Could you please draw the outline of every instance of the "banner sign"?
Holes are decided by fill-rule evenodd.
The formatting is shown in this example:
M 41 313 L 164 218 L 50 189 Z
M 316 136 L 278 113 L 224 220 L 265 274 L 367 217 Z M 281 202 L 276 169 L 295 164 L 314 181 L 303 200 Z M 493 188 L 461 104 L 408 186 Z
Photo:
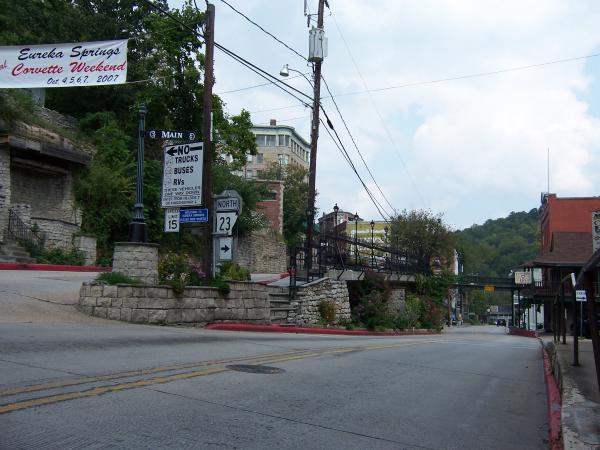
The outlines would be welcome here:
M 59 44 L 11 46 L 0 46 L 0 88 L 27 88 L 91 86 L 121 84 L 126 82 L 127 68 L 127 39 L 123 40 Z

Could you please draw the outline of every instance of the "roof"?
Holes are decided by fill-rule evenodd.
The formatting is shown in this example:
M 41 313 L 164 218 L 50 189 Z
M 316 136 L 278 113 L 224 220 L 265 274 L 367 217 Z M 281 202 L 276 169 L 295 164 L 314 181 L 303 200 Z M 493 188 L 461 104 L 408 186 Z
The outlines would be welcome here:
M 534 266 L 543 265 L 583 265 L 591 256 L 593 252 L 592 245 L 592 235 L 588 232 L 554 232 L 553 235 L 549 253 L 545 255 L 536 257 L 532 262 Z

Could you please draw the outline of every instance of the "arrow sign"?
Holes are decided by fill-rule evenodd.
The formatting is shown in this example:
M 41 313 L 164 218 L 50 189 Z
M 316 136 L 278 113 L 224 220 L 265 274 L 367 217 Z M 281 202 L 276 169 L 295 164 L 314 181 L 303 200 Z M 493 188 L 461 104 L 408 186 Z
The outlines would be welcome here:
M 178 139 L 192 141 L 196 139 L 196 132 L 192 131 L 166 130 L 158 129 L 151 129 L 146 131 L 147 136 L 152 139 Z
M 232 261 L 232 255 L 233 237 L 219 237 L 219 261 Z
M 165 153 L 171 156 L 180 155 L 186 155 L 194 151 L 199 151 L 203 150 L 203 142 L 196 142 L 194 143 L 177 145 L 166 147 Z

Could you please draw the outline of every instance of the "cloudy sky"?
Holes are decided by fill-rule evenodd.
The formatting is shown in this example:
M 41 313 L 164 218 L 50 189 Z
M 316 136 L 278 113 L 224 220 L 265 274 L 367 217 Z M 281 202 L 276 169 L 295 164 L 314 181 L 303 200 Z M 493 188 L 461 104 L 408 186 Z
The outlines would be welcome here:
M 325 11 L 325 31 L 329 41 L 329 54 L 323 64 L 323 74 L 358 146 L 386 198 L 395 209 L 424 209 L 443 213 L 447 223 L 457 229 L 539 206 L 540 193 L 548 190 L 548 153 L 550 191 L 562 196 L 599 196 L 600 178 L 596 175 L 600 166 L 600 56 L 590 56 L 600 52 L 600 3 L 596 1 L 542 0 L 369 0 L 329 0 L 330 8 Z M 310 137 L 310 111 L 272 85 L 230 92 L 266 82 L 218 50 L 215 54 L 216 89 L 233 115 L 245 107 L 258 125 L 273 119 L 295 127 L 308 141 Z M 215 41 L 274 75 L 286 64 L 305 73 L 311 72 L 306 62 L 241 17 L 220 0 L 213 0 L 216 8 Z M 317 161 L 317 207 L 330 212 L 335 202 L 344 210 L 357 211 L 362 218 L 381 220 L 380 215 L 327 133 L 321 128 Z M 227 0 L 231 4 L 303 55 L 308 55 L 308 31 L 303 0 Z M 365 182 L 391 214 L 393 210 L 380 195 L 355 149 L 331 100 L 324 98 L 323 104 Z M 307 81 L 297 77 L 288 82 L 311 95 Z M 316 13 L 318 0 L 307 0 L 310 13 Z M 181 0 L 169 0 L 172 7 L 180 6 Z M 474 77 L 470 76 L 492 72 L 497 74 Z M 537 67 L 506 71 L 533 65 Z

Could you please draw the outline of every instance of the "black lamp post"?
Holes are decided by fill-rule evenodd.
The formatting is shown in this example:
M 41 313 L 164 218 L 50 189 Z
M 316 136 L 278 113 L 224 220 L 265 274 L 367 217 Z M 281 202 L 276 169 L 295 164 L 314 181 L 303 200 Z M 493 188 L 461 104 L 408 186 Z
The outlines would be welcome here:
M 337 244 L 337 216 L 339 209 L 339 208 L 336 202 L 333 209 L 334 213 L 334 234 L 336 241 L 336 246 Z
M 387 265 L 389 262 L 389 256 L 387 250 L 389 248 L 388 241 L 388 229 L 387 225 L 385 226 L 384 227 L 384 235 L 385 245 L 386 251 L 384 256 L 385 258 L 385 264 Z
M 146 109 L 143 101 L 139 106 L 139 118 L 138 145 L 136 175 L 136 197 L 132 220 L 129 225 L 128 238 L 128 242 L 140 242 L 144 243 L 148 241 L 146 225 L 144 219 L 143 192 L 144 158 L 144 144 L 145 122 Z
M 373 267 L 375 266 L 374 261 L 374 247 L 373 249 L 374 243 L 374 229 L 375 223 L 372 219 L 370 223 L 371 229 L 371 244 L 372 248 L 371 249 L 371 266 Z

